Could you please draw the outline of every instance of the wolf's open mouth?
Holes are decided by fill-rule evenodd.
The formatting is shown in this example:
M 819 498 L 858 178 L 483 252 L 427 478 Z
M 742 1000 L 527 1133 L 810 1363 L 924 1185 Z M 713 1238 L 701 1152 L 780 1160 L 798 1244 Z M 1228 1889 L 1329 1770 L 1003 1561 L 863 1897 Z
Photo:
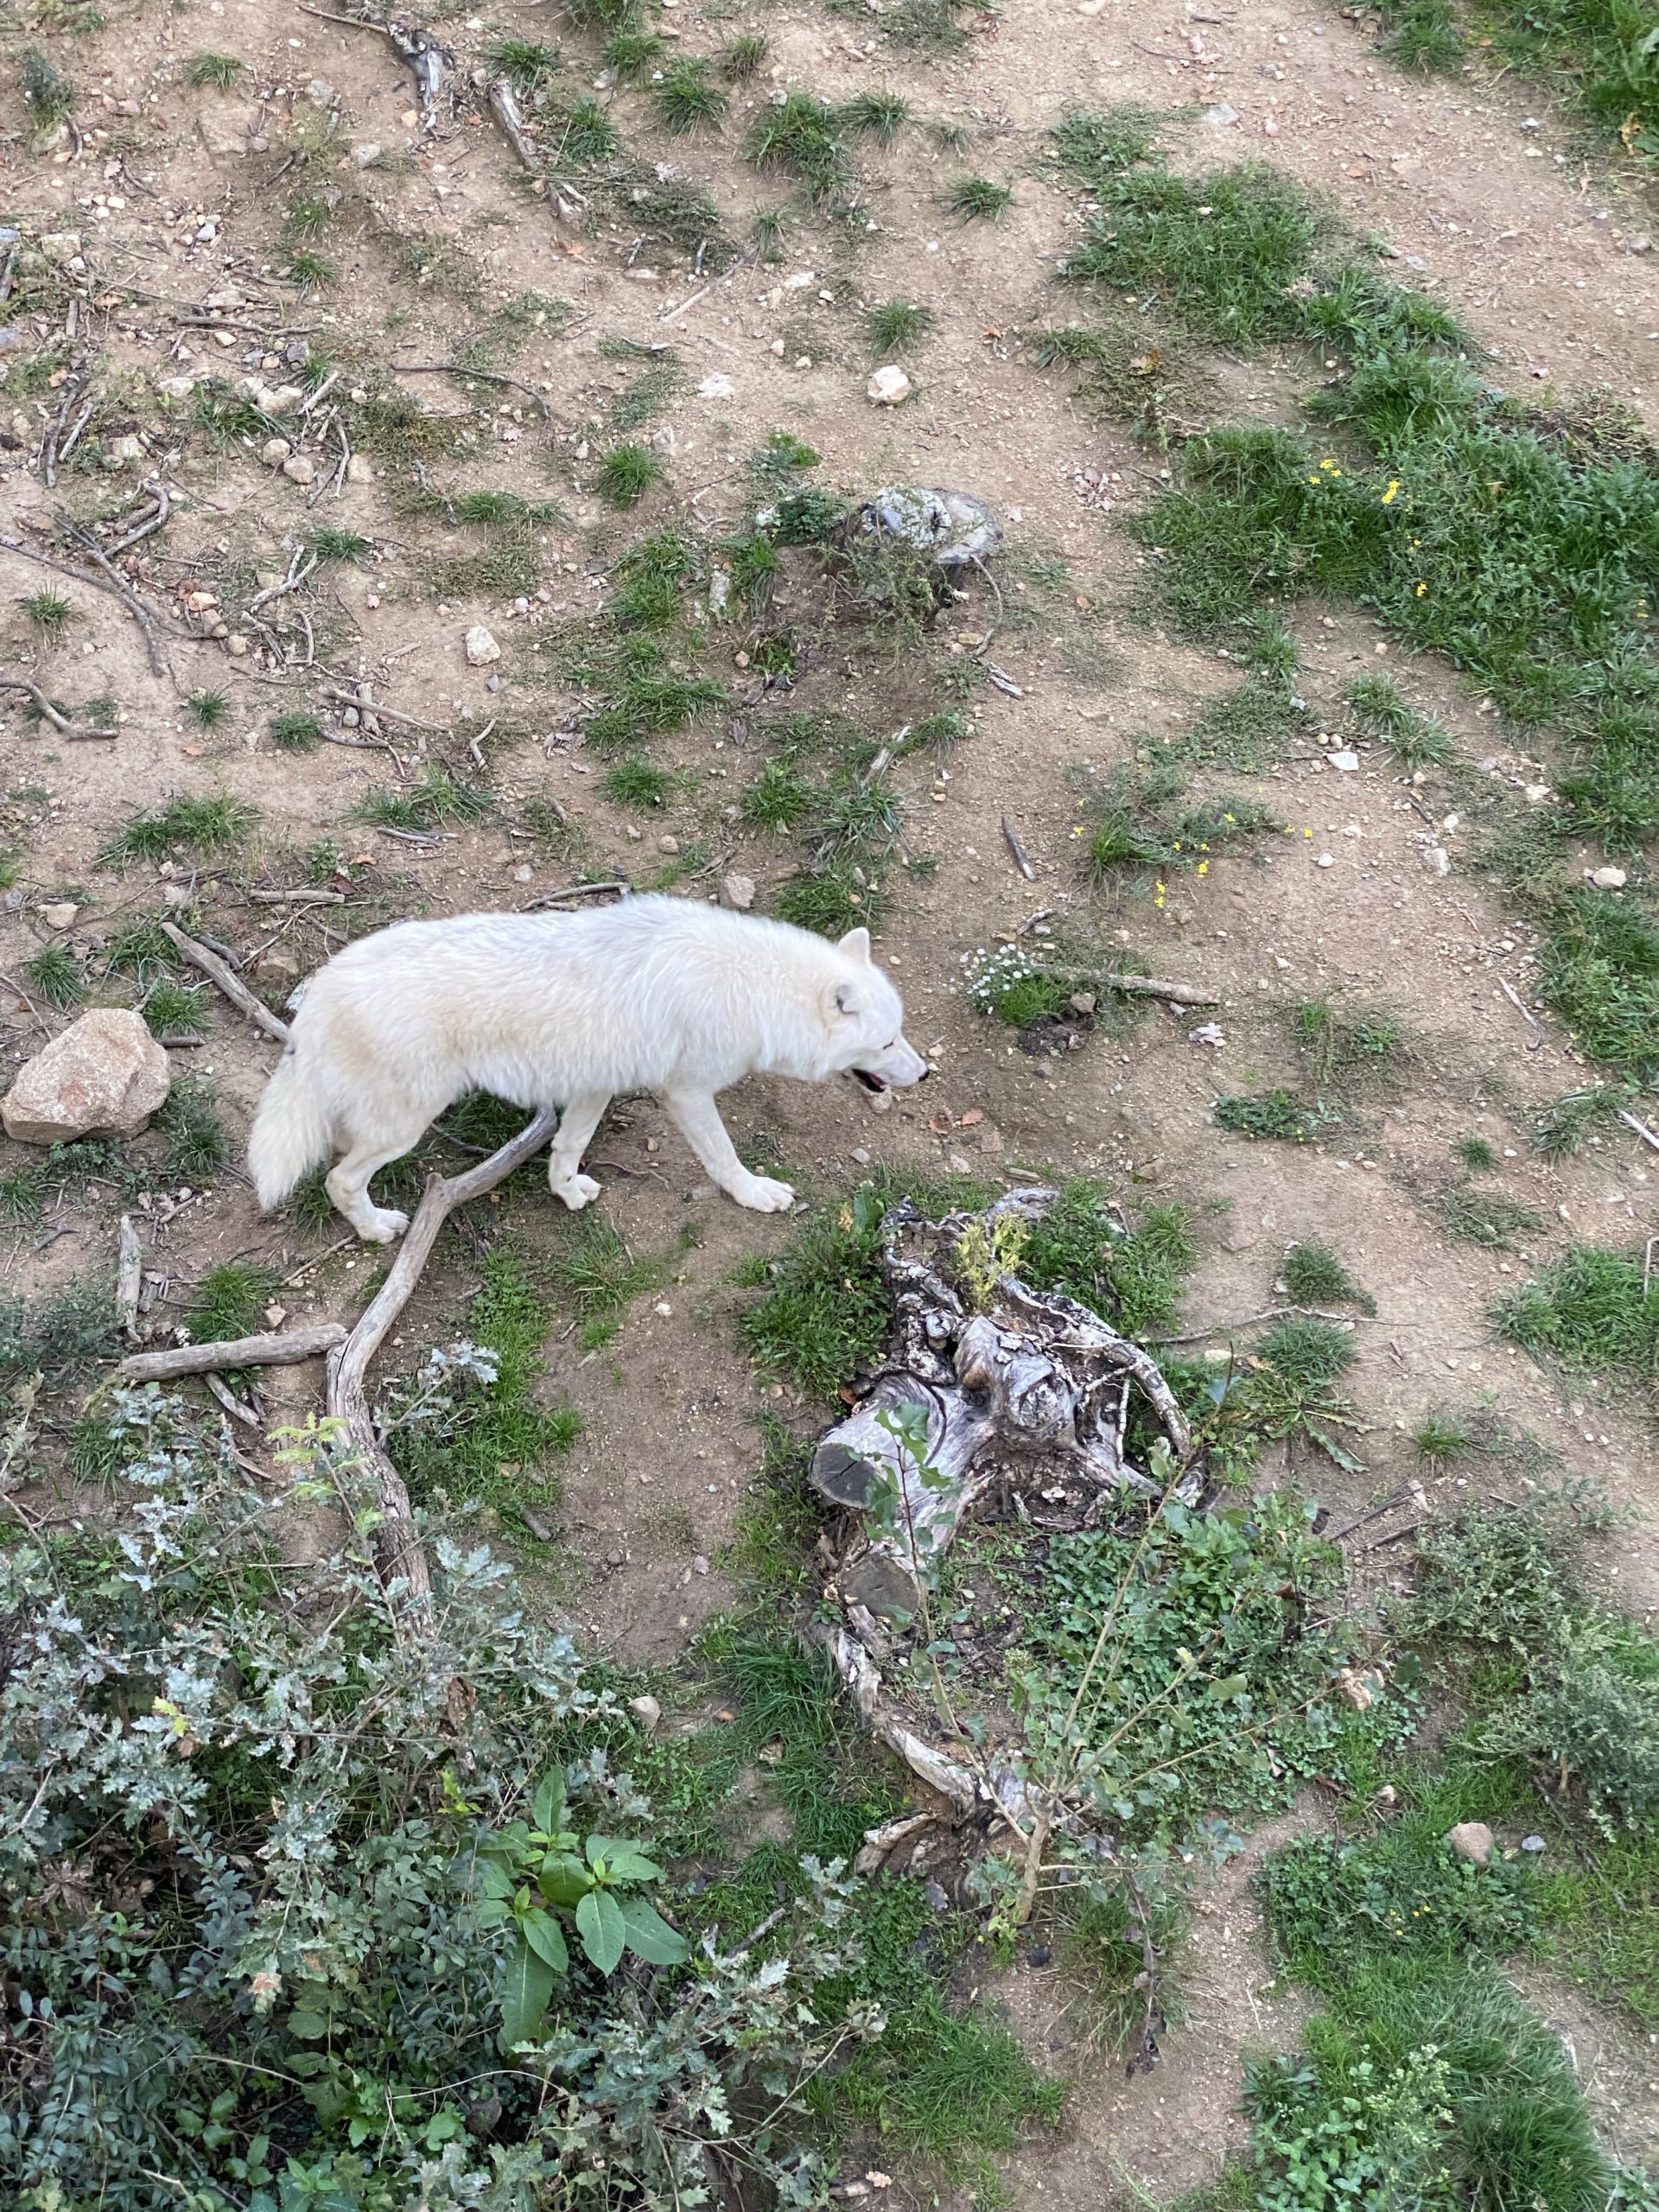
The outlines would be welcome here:
M 854 1068 L 849 1072 L 868 1090 L 874 1093 L 882 1093 L 888 1087 L 881 1078 L 864 1070 Z

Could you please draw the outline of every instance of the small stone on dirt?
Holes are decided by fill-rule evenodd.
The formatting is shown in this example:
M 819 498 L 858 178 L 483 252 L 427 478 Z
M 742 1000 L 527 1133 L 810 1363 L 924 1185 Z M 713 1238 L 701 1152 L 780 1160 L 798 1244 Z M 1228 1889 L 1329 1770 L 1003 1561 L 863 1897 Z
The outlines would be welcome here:
M 874 405 L 895 406 L 901 404 L 911 396 L 913 387 L 906 373 L 896 365 L 890 364 L 875 370 L 866 385 L 866 397 Z
M 644 1694 L 628 1700 L 628 1709 L 635 1715 L 648 1732 L 655 1731 L 660 1721 L 662 1710 L 659 1701 L 650 1694 Z
M 232 104 L 211 105 L 198 115 L 197 128 L 203 147 L 211 156 L 243 156 L 250 151 L 250 142 L 258 125 L 260 111 L 257 105 Z
M 1616 866 L 1607 865 L 1598 868 L 1592 873 L 1589 880 L 1595 887 L 1611 890 L 1624 888 L 1628 880 L 1626 871 Z
M 1205 123 L 1213 127 L 1229 127 L 1237 124 L 1240 118 L 1238 111 L 1227 103 L 1217 103 L 1205 110 L 1202 119 Z
M 372 467 L 367 457 L 354 452 L 349 458 L 346 466 L 345 480 L 348 483 L 359 486 L 370 484 L 373 480 Z
M 260 460 L 269 467 L 278 467 L 289 457 L 292 451 L 289 441 L 279 436 L 275 436 L 264 442 L 260 449 Z
M 501 649 L 487 627 L 480 624 L 469 626 L 465 636 L 465 656 L 469 665 L 484 666 L 498 661 L 501 657 Z
M 308 486 L 315 482 L 315 465 L 309 456 L 302 454 L 292 454 L 282 463 L 282 473 L 291 480 L 302 486 Z
M 1493 1831 L 1486 1824 L 1478 1821 L 1465 1821 L 1457 1824 L 1449 1832 L 1446 1839 L 1456 1855 L 1472 1864 L 1484 1866 L 1490 1862 L 1495 1845 Z
M 752 878 L 733 872 L 722 879 L 720 892 L 720 905 L 730 910 L 746 912 L 752 908 L 757 889 Z
M 1097 1001 L 1095 994 L 1084 992 L 1072 994 L 1068 1001 L 1071 1010 L 1079 1014 L 1091 1014 L 1096 1012 Z
M 698 396 L 706 399 L 725 399 L 734 397 L 735 388 L 733 378 L 722 373 L 715 372 L 702 379 L 698 387 Z
M 1443 879 L 1449 874 L 1451 864 L 1449 854 L 1440 846 L 1430 846 L 1422 854 L 1423 864 L 1431 875 Z
M 65 930 L 73 925 L 79 911 L 78 904 L 64 901 L 46 905 L 40 909 L 41 918 L 48 927 L 56 930 Z
M 671 855 L 677 855 L 680 850 L 680 840 L 673 834 L 665 834 L 658 838 L 658 849 L 664 854 Z
M 138 1014 L 125 1009 L 99 1008 L 84 1014 L 22 1067 L 0 1107 L 5 1134 L 18 1142 L 47 1145 L 95 1135 L 132 1136 L 142 1131 L 168 1096 L 171 1077 L 167 1056 Z
M 1360 762 L 1357 753 L 1346 749 L 1329 753 L 1326 756 L 1330 766 L 1336 771 L 1352 773 L 1359 769 Z

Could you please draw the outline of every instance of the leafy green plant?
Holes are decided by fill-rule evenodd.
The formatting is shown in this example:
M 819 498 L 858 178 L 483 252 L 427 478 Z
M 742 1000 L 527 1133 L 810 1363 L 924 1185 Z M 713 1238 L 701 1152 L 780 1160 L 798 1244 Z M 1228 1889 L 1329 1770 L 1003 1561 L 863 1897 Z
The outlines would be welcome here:
M 689 1955 L 689 1944 L 660 1915 L 645 1891 L 661 1878 L 661 1869 L 631 1842 L 596 1833 L 582 1836 L 568 1827 L 564 1776 L 556 1770 L 543 1777 L 535 1792 L 530 1821 L 481 1831 L 475 1842 L 479 1925 L 510 1929 L 513 1937 L 498 1981 L 501 2049 L 507 2054 L 536 2038 L 557 1983 L 569 1974 L 568 1932 L 572 1929 L 588 1961 L 603 1976 L 613 1974 L 627 1952 L 657 1967 L 680 1965 Z
M 73 79 L 57 67 L 40 47 L 31 45 L 23 51 L 22 67 L 22 90 L 29 121 L 30 139 L 36 146 L 48 143 L 61 129 L 79 103 L 79 92 Z
M 1214 1109 L 1216 1121 L 1223 1129 L 1256 1140 L 1274 1139 L 1300 1143 L 1313 1141 L 1332 1128 L 1338 1117 L 1321 1104 L 1307 1103 L 1283 1088 L 1261 1093 L 1224 1096 L 1217 1100 Z
M 1055 1204 L 1032 1224 L 1018 1272 L 1035 1289 L 1062 1292 L 1090 1307 L 1137 1341 L 1173 1327 L 1183 1284 L 1198 1261 L 1191 1208 L 1177 1201 L 1147 1206 L 1132 1229 L 1124 1222 L 1100 1185 L 1085 1179 L 1065 1185 Z
M 1412 1440 L 1421 1463 L 1435 1474 L 1442 1473 L 1465 1457 L 1471 1447 L 1465 1426 L 1451 1415 L 1433 1413 L 1425 1419 L 1413 1433 Z

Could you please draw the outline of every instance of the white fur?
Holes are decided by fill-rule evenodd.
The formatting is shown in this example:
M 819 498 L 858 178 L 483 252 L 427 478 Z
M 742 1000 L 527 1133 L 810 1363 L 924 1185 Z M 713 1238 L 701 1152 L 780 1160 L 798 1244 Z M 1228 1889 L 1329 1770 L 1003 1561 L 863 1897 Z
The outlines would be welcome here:
M 372 1174 L 410 1149 L 433 1119 L 463 1094 L 480 1089 L 524 1108 L 563 1109 L 549 1164 L 550 1188 L 572 1209 L 589 1204 L 600 1185 L 579 1172 L 581 1158 L 613 1094 L 655 1092 L 710 1178 L 744 1206 L 773 1211 L 792 1203 L 790 1185 L 750 1173 L 737 1159 L 714 1101 L 715 1093 L 755 1072 L 815 1081 L 854 1070 L 894 1087 L 920 1081 L 926 1065 L 903 1037 L 900 998 L 871 957 L 868 931 L 857 928 L 836 944 L 798 928 L 683 899 L 647 895 L 575 915 L 480 914 L 397 925 L 347 947 L 306 984 L 282 1060 L 264 1090 L 250 1136 L 249 1158 L 261 1206 L 275 1207 L 318 1160 L 342 1153 L 326 1180 L 331 1199 L 363 1238 L 386 1243 L 408 1226 L 404 1214 L 373 1205 L 367 1191 Z

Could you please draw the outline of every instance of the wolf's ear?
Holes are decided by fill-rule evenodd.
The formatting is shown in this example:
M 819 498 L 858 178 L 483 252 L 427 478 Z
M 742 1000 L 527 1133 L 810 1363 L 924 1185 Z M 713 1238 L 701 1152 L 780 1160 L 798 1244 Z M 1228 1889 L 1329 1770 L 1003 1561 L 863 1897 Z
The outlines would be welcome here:
M 868 929 L 861 925 L 847 932 L 838 943 L 836 949 L 856 963 L 867 966 L 871 963 L 871 943 Z
M 862 1011 L 863 1003 L 858 986 L 849 982 L 830 986 L 826 995 L 826 1013 L 832 1023 L 839 1017 L 851 1016 Z

